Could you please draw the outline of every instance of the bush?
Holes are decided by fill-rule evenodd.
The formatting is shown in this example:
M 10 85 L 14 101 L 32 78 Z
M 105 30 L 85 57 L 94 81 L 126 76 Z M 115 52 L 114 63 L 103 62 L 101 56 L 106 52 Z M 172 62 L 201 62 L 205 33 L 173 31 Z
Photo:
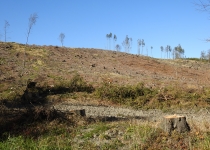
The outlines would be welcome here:
M 60 94 L 76 92 L 86 92 L 90 93 L 93 92 L 94 89 L 93 86 L 84 81 L 84 80 L 79 74 L 75 74 L 71 80 L 69 81 L 60 81 L 54 88 L 50 89 L 51 92 L 55 94 Z
M 102 99 L 107 99 L 112 101 L 116 103 L 127 104 L 133 106 L 131 105 L 142 104 L 146 101 L 144 100 L 147 99 L 151 97 L 154 93 L 155 92 L 150 89 L 145 87 L 144 88 L 144 84 L 140 83 L 135 86 L 120 86 L 109 84 L 104 84 L 96 90 L 95 95 L 96 93 L 96 96 Z M 141 102 L 136 102 L 136 100 L 140 101 L 144 101 L 143 103 Z
M 69 84 L 69 88 L 70 92 L 87 92 L 89 93 L 93 91 L 94 89 L 92 85 L 86 83 L 82 77 L 78 74 L 76 74 L 71 80 Z

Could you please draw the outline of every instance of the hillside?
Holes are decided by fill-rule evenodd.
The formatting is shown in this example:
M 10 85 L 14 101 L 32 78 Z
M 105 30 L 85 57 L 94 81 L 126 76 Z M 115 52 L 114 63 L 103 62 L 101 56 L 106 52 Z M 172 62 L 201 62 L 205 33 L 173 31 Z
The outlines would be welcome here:
M 70 48 L 54 46 L 43 46 L 31 45 L 27 46 L 23 44 L 13 43 L 4 43 L 0 42 L 0 129 L 0 149 L 13 149 L 18 146 L 22 149 L 31 149 L 35 148 L 46 149 L 81 149 L 162 149 L 166 148 L 171 149 L 208 149 L 210 136 L 209 131 L 210 89 L 209 82 L 210 64 L 205 61 L 198 61 L 187 59 L 159 59 L 143 56 L 134 55 L 125 53 L 98 49 L 74 48 Z M 160 124 L 163 117 L 172 114 L 178 114 L 186 116 L 192 132 L 182 134 L 176 133 L 169 135 L 162 130 Z M 73 110 L 85 110 L 86 116 L 74 116 Z M 24 52 L 26 49 L 26 67 L 23 69 Z
M 139 82 L 143 82 L 148 86 L 157 86 L 173 85 L 174 83 L 183 84 L 183 86 L 197 88 L 201 86 L 209 86 L 209 71 L 210 65 L 206 63 L 198 62 L 190 60 L 171 60 L 157 59 L 144 56 L 141 56 L 124 53 L 105 50 L 80 48 L 65 48 L 54 46 L 38 46 L 32 45 L 26 48 L 26 67 L 25 72 L 22 73 L 25 45 L 16 43 L 0 43 L 0 78 L 1 84 L 5 84 L 9 82 L 16 83 L 21 79 L 25 79 L 30 78 L 50 84 L 54 83 L 56 78 L 67 80 L 71 78 L 74 73 L 78 73 L 87 81 L 95 85 L 107 79 L 111 80 L 113 83 L 126 85 L 129 84 L 135 84 Z M 21 73 L 24 77 L 19 78 Z

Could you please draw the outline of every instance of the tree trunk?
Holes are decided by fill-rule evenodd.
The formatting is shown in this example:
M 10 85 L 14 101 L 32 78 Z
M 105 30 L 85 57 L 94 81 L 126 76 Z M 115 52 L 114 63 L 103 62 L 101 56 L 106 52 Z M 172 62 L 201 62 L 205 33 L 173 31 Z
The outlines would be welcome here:
M 171 132 L 175 130 L 176 131 L 180 133 L 186 132 L 190 131 L 190 128 L 186 120 L 186 117 L 178 115 L 167 115 L 169 116 L 164 116 L 163 124 L 163 128 L 165 131 L 166 132 L 170 134 L 171 134 Z

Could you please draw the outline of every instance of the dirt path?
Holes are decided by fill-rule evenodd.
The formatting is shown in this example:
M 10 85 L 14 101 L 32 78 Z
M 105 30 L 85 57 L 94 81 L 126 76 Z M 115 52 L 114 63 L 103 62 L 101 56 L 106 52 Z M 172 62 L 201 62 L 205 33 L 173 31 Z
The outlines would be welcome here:
M 190 110 L 185 111 L 181 110 L 178 110 L 173 112 L 169 112 L 165 113 L 160 110 L 137 110 L 119 107 L 107 106 L 102 106 L 84 105 L 78 104 L 80 105 L 76 105 L 69 102 L 64 102 L 54 106 L 54 108 L 59 110 L 64 111 L 76 110 L 85 109 L 86 115 L 88 117 L 114 117 L 118 118 L 135 119 L 152 122 L 155 123 L 160 123 L 165 115 L 170 115 L 175 114 L 182 115 L 186 116 L 188 124 L 189 123 L 192 129 L 193 128 L 199 127 L 201 131 L 202 130 L 208 130 L 208 129 L 210 122 L 210 115 L 209 110 L 205 109 L 202 109 L 198 111 Z

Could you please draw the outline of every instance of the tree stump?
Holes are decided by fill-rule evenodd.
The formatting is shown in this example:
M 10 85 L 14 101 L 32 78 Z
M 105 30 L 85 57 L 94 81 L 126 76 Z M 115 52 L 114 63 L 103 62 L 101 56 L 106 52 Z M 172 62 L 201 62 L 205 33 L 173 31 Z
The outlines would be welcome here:
M 170 134 L 171 134 L 171 132 L 175 130 L 176 131 L 180 133 L 186 132 L 190 131 L 190 128 L 186 120 L 186 117 L 185 116 L 175 115 L 177 114 L 173 115 L 164 116 L 163 125 L 163 127 L 165 131 L 166 132 Z
M 39 90 L 36 86 L 37 82 L 33 82 L 30 78 L 27 82 L 27 86 L 26 89 L 23 94 L 21 98 L 23 101 L 21 102 L 26 103 L 39 103 L 41 102 L 39 98 L 40 98 Z
M 82 117 L 86 116 L 86 114 L 85 109 L 80 109 L 82 110 L 71 110 L 70 113 L 75 115 L 82 116 L 84 116 Z

